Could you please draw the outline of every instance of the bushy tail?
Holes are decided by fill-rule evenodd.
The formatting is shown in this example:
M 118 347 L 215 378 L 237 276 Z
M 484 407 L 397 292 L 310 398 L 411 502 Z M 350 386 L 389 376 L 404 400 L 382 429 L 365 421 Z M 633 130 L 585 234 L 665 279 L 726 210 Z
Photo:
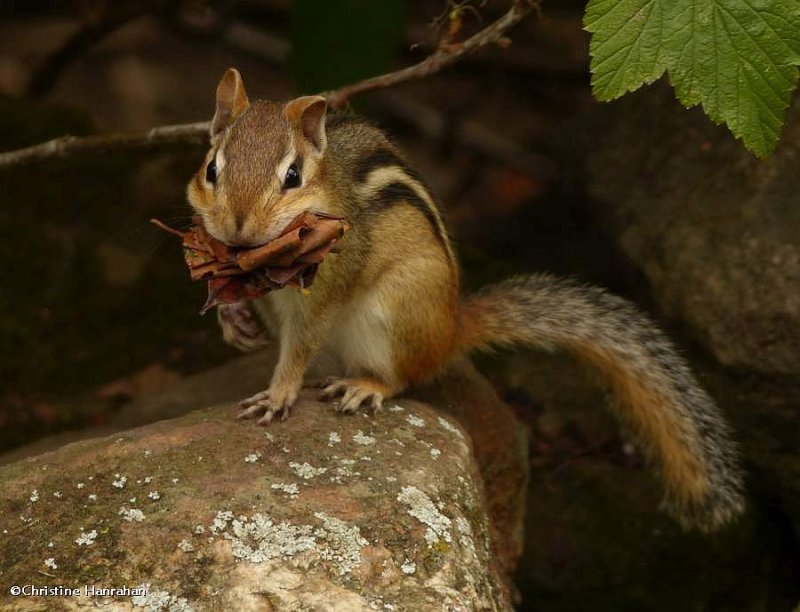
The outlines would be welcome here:
M 509 280 L 487 288 L 466 300 L 463 306 L 461 344 L 465 350 L 487 348 L 491 345 L 524 345 L 549 349 L 565 349 L 595 365 L 608 377 L 618 398 L 620 416 L 638 438 L 650 460 L 662 469 L 666 486 L 665 505 L 684 525 L 709 530 L 727 523 L 744 510 L 742 477 L 735 445 L 729 437 L 729 429 L 720 411 L 692 375 L 685 362 L 662 332 L 630 303 L 599 289 L 544 275 L 533 275 Z

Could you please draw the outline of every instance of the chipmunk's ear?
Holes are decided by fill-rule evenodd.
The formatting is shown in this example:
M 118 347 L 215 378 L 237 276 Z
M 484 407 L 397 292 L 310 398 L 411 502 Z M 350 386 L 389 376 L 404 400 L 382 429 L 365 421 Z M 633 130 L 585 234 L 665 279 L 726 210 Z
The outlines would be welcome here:
M 321 96 L 304 96 L 288 102 L 284 108 L 284 113 L 289 122 L 298 129 L 301 133 L 316 149 L 320 153 L 325 149 L 326 141 L 325 120 L 327 105 L 325 98 Z
M 229 68 L 220 81 L 216 90 L 216 109 L 211 125 L 211 134 L 212 138 L 224 130 L 239 115 L 248 107 L 249 102 L 240 73 L 234 68 Z

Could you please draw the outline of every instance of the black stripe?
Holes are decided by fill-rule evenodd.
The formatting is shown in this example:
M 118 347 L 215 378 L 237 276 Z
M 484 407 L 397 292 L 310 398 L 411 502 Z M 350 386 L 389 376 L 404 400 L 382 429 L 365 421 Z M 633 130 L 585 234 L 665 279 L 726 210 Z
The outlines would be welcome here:
M 356 168 L 354 175 L 354 179 L 358 182 L 364 182 L 373 170 L 384 167 L 398 167 L 403 170 L 406 174 L 419 183 L 430 193 L 431 191 L 427 186 L 420 175 L 413 169 L 398 155 L 392 150 L 385 148 L 380 148 L 372 152 L 361 161 Z
M 405 165 L 402 159 L 391 150 L 382 148 L 374 151 L 362 159 L 357 166 L 355 170 L 354 177 L 355 181 L 361 183 L 365 182 L 368 176 L 373 170 L 384 167 L 390 167 L 394 166 L 403 169 Z
M 419 197 L 411 187 L 404 183 L 397 181 L 384 186 L 370 201 L 368 210 L 372 212 L 382 211 L 397 205 L 410 204 L 424 215 L 433 229 L 434 233 L 445 249 L 448 242 L 447 237 L 443 232 L 431 207 L 426 201 Z

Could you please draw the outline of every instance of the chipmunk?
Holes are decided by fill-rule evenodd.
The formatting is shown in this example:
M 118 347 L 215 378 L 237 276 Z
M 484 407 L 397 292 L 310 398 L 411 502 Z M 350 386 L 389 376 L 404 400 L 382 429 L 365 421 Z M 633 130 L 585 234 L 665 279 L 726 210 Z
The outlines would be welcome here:
M 663 471 L 667 505 L 684 524 L 708 529 L 725 524 L 743 511 L 742 480 L 735 447 L 723 417 L 666 337 L 631 304 L 602 290 L 541 274 L 511 279 L 463 299 L 459 284 L 459 267 L 443 216 L 433 194 L 384 133 L 356 115 L 326 113 L 326 99 L 308 95 L 284 103 L 249 101 L 239 72 L 230 68 L 218 84 L 209 153 L 188 187 L 188 199 L 212 236 L 232 246 L 256 246 L 274 239 L 300 212 L 311 210 L 343 216 L 352 227 L 340 242 L 340 252 L 323 261 L 309 296 L 294 289 L 277 290 L 253 302 L 258 318 L 247 304 L 218 307 L 225 338 L 247 351 L 264 343 L 261 315 L 271 320 L 280 344 L 279 359 L 268 389 L 241 402 L 241 418 L 258 418 L 261 425 L 287 416 L 298 395 L 308 363 L 321 350 L 336 355 L 348 377 L 329 380 L 320 396 L 337 400 L 337 410 L 351 414 L 363 407 L 378 409 L 384 400 L 435 377 L 456 355 L 475 349 L 515 345 L 567 350 L 597 367 L 608 377 L 619 400 L 621 417 L 639 438 L 647 454 Z

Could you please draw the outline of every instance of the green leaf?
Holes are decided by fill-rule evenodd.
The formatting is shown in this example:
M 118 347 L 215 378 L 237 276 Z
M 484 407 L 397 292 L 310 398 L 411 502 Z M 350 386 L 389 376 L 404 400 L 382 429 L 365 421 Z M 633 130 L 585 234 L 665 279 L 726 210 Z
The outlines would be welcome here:
M 666 70 L 680 100 L 686 107 L 700 104 L 713 121 L 726 124 L 735 136 L 742 139 L 746 147 L 759 156 L 765 156 L 773 150 L 778 140 L 792 92 L 796 86 L 800 61 L 800 0 L 600 0 L 592 0 L 587 8 L 586 27 L 593 35 L 590 48 L 595 96 L 602 100 L 612 99 L 659 78 Z
M 291 68 L 299 91 L 303 93 L 312 93 L 334 88 L 369 77 L 378 75 L 388 70 L 403 42 L 407 23 L 406 0 L 296 0 L 292 6 L 290 35 L 292 44 Z
M 584 21 L 586 30 L 593 33 L 590 47 L 593 94 L 600 100 L 611 100 L 656 80 L 662 75 L 667 65 L 664 24 L 667 17 L 663 11 L 673 2 L 660 0 L 592 0 L 588 5 Z

